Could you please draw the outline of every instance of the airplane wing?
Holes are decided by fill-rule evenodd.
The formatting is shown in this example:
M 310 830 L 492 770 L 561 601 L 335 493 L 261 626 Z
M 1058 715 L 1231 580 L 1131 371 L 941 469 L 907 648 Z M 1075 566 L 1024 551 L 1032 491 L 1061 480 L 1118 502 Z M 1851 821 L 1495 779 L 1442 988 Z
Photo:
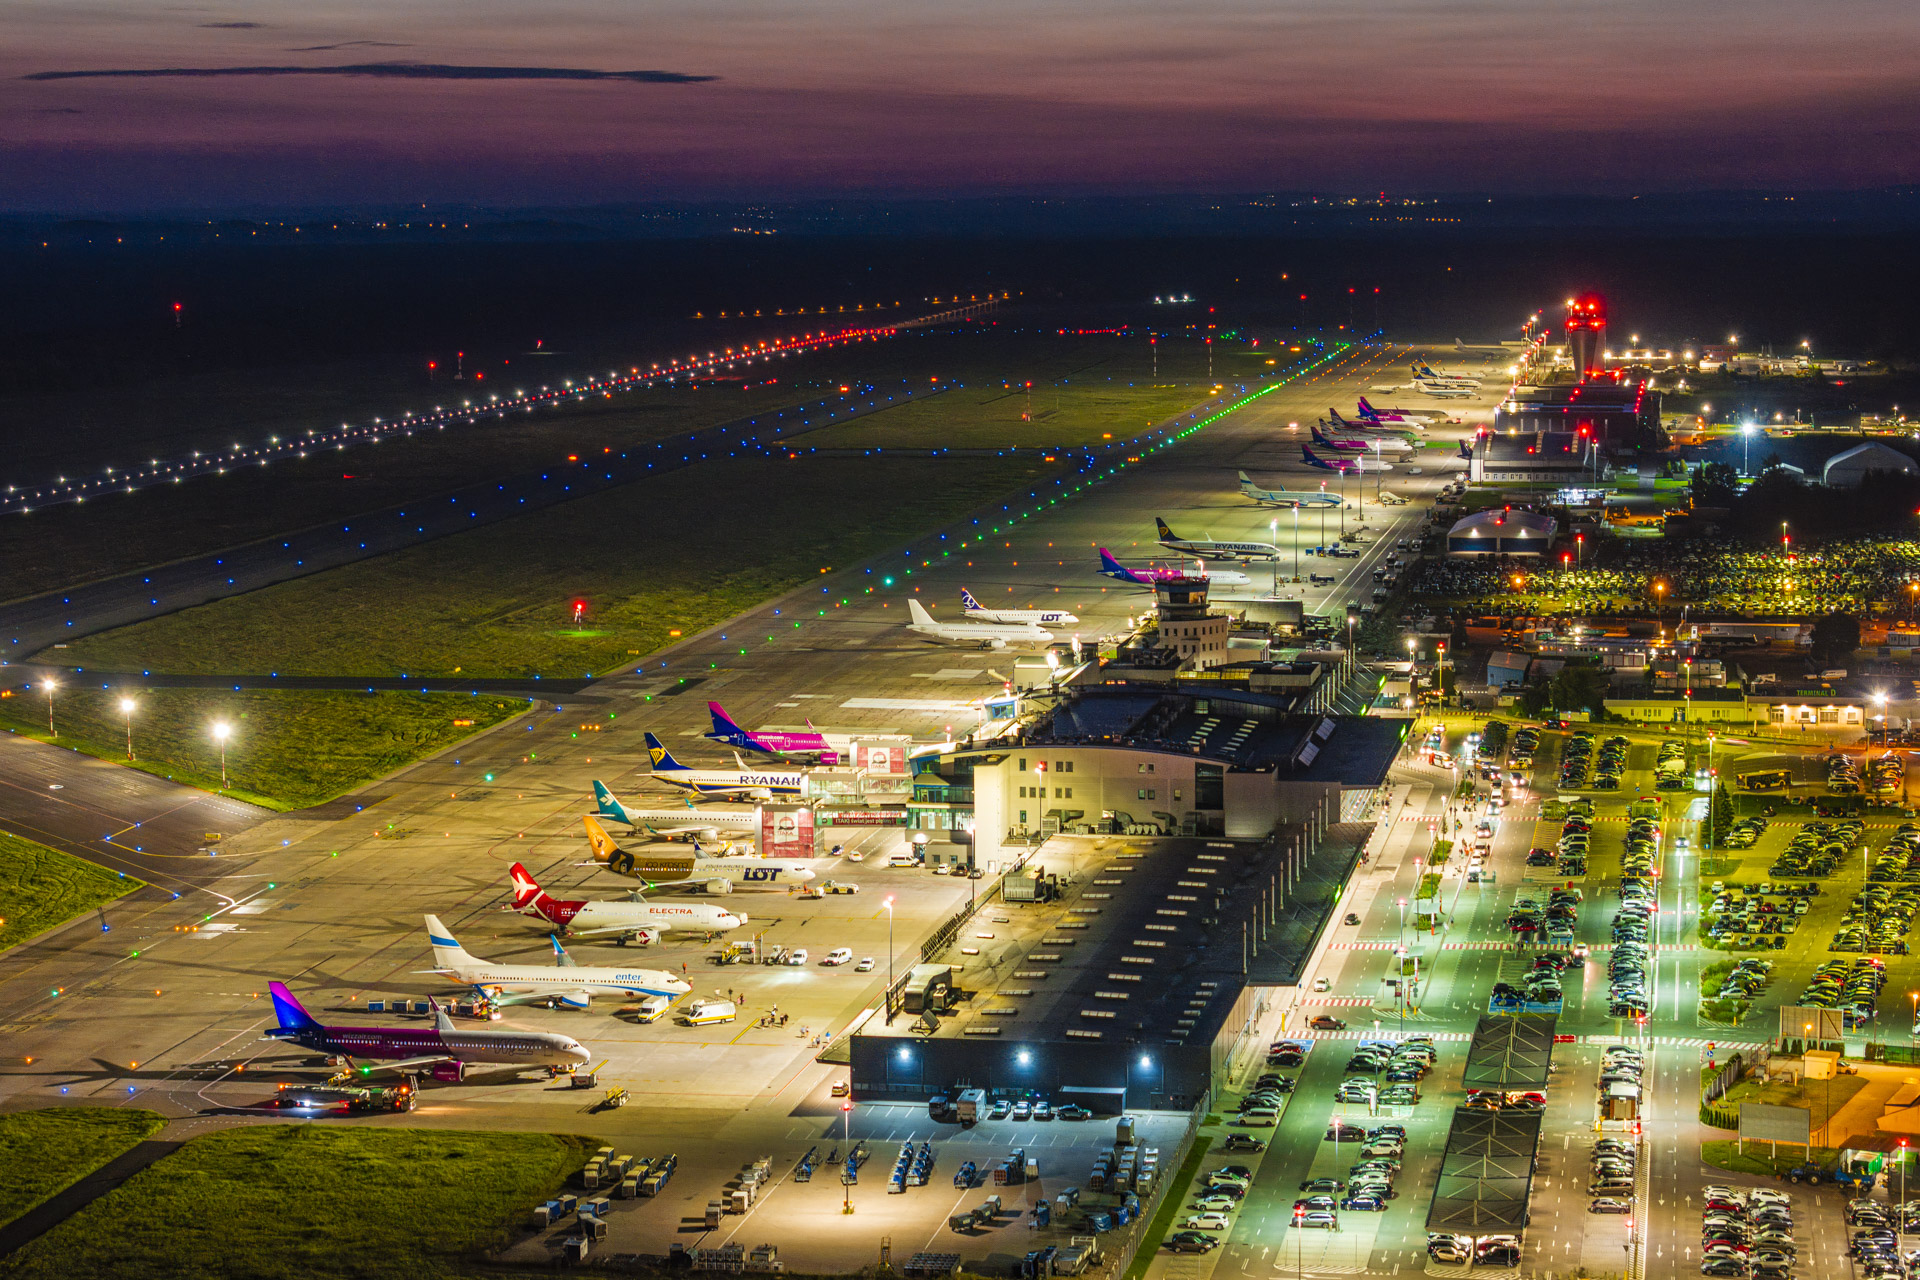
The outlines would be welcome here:
M 406 1071 L 423 1067 L 427 1067 L 458 1060 L 451 1054 L 439 1054 L 397 1061 L 360 1064 L 356 1069 L 356 1075 L 360 1073 Z

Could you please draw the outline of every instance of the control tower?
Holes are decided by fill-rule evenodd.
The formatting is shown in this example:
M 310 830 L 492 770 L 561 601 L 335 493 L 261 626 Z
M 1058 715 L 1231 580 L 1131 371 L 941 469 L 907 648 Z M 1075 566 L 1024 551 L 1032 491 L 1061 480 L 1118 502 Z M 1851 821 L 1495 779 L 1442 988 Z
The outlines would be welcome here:
M 1602 353 L 1604 349 L 1607 324 L 1605 302 L 1599 295 L 1589 294 L 1570 302 L 1566 323 L 1567 339 L 1571 362 L 1579 378 L 1583 382 L 1604 372 Z
M 1200 575 L 1161 578 L 1154 583 L 1160 643 L 1180 656 L 1182 668 L 1204 670 L 1227 660 L 1227 644 L 1233 620 L 1227 616 L 1210 612 L 1208 602 L 1209 579 Z

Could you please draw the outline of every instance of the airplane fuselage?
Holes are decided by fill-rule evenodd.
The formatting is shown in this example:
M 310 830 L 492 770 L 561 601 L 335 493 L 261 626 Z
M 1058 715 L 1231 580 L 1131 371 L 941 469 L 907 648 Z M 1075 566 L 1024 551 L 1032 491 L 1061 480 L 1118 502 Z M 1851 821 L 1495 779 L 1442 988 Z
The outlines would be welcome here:
M 655 770 L 650 776 L 656 780 L 698 795 L 759 795 L 772 796 L 779 795 L 796 797 L 804 795 L 807 775 L 799 771 Z
M 727 909 L 703 903 L 661 902 L 631 902 L 615 900 L 564 901 L 549 899 L 526 911 L 576 934 L 649 930 L 713 933 L 733 930 L 742 924 L 741 918 Z
M 527 995 L 568 995 L 581 992 L 635 997 L 655 995 L 673 997 L 691 990 L 689 983 L 658 970 L 571 966 L 530 966 L 475 963 L 452 963 L 442 970 L 460 983 L 480 989 Z
M 1280 551 L 1271 544 L 1249 542 L 1245 543 L 1208 540 L 1160 539 L 1161 545 L 1179 553 L 1209 560 L 1271 560 L 1278 557 Z
M 288 1040 L 312 1051 L 368 1061 L 424 1059 L 439 1056 L 465 1063 L 568 1067 L 584 1065 L 590 1054 L 571 1037 L 552 1033 L 497 1031 L 439 1031 L 429 1028 L 349 1026 L 324 1026 L 308 1030 L 269 1032 L 271 1038 Z

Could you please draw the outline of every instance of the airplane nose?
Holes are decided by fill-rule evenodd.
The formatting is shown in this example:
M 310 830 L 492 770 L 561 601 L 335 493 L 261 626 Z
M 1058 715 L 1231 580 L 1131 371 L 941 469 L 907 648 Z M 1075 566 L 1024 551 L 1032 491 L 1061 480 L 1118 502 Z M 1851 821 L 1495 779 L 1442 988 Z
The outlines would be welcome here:
M 588 1051 L 576 1041 L 568 1039 L 566 1053 L 569 1058 L 583 1065 L 591 1059 Z
M 799 879 L 804 882 L 813 880 L 817 875 L 812 869 L 803 868 L 798 871 Z
M 738 914 L 730 917 L 736 926 L 743 925 L 748 922 L 748 916 L 744 914 Z

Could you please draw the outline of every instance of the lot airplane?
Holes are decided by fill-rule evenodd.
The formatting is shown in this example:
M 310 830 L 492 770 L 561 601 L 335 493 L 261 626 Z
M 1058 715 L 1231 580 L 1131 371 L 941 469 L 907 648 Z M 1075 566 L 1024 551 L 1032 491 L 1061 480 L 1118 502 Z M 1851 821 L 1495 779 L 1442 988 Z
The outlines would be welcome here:
M 1360 451 L 1387 449 L 1409 453 L 1415 447 L 1401 436 L 1390 434 L 1375 434 L 1344 438 L 1336 438 L 1325 435 L 1317 423 L 1310 431 L 1315 444 L 1335 450 Z
M 1319 457 L 1308 446 L 1302 445 L 1303 461 L 1308 465 L 1321 469 L 1361 475 L 1368 471 L 1379 472 L 1387 472 L 1393 469 L 1391 464 L 1377 463 L 1370 468 L 1364 466 L 1364 459 L 1360 457 L 1328 459 Z
M 689 840 L 697 844 L 728 845 L 722 829 L 750 833 L 759 827 L 759 815 L 753 810 L 724 811 L 712 809 L 636 810 L 619 801 L 601 780 L 592 783 L 596 802 L 596 813 L 601 818 L 624 823 L 637 835 L 643 828 L 650 834 L 666 840 Z
M 744 857 L 703 857 L 653 845 L 634 850 L 621 849 L 594 817 L 583 818 L 594 862 L 618 874 L 645 880 L 650 888 L 665 884 L 697 886 L 712 894 L 727 894 L 742 886 L 759 888 L 803 884 L 814 879 L 816 872 L 803 860 Z
M 981 605 L 968 589 L 963 588 L 961 594 L 964 612 L 970 621 L 1009 624 L 1031 623 L 1037 626 L 1073 625 L 1079 622 L 1078 616 L 1063 610 L 1034 609 L 1030 610 L 1010 610 L 990 609 Z
M 292 1042 L 312 1051 L 344 1058 L 380 1062 L 382 1070 L 405 1071 L 421 1070 L 435 1080 L 458 1083 L 472 1064 L 546 1068 L 551 1074 L 568 1073 L 588 1063 L 591 1055 L 571 1036 L 553 1033 L 459 1029 L 435 1003 L 435 1027 L 325 1026 L 312 1017 L 282 983 L 274 980 L 268 984 L 278 1020 L 277 1028 L 267 1031 L 266 1038 Z
M 1478 393 L 1462 385 L 1426 383 L 1416 383 L 1419 390 L 1425 394 L 1437 398 L 1468 398 Z
M 1344 499 L 1323 489 L 1306 491 L 1268 490 L 1259 488 L 1244 470 L 1237 473 L 1241 493 L 1259 504 L 1295 508 L 1310 507 L 1339 507 L 1344 505 Z
M 1155 517 L 1161 545 L 1180 553 L 1213 560 L 1272 560 L 1278 558 L 1279 550 L 1273 544 L 1258 542 L 1225 542 L 1213 540 L 1191 540 L 1178 538 L 1162 518 Z
M 1474 387 L 1481 386 L 1482 378 L 1467 374 L 1445 373 L 1435 371 L 1426 361 L 1417 361 L 1411 366 L 1416 378 L 1434 382 L 1451 383 Z
M 636 897 L 624 900 L 557 900 L 546 893 L 518 861 L 508 873 L 515 892 L 511 909 L 543 919 L 562 933 L 575 936 L 614 934 L 621 946 L 630 940 L 649 946 L 668 931 L 712 934 L 739 928 L 747 918 L 719 906 L 692 902 L 647 902 Z
M 1372 406 L 1363 395 L 1357 402 L 1357 412 L 1363 420 L 1388 425 L 1399 426 L 1418 431 L 1428 431 L 1428 423 L 1423 418 L 1415 416 L 1413 412 L 1399 409 L 1382 409 Z
M 828 735 L 813 729 L 809 721 L 807 732 L 761 730 L 749 731 L 737 724 L 719 703 L 709 701 L 708 706 L 714 730 L 704 736 L 735 748 L 774 756 L 808 758 L 819 764 L 839 764 L 850 755 L 851 739 L 848 735 Z
M 482 994 L 512 1002 L 547 999 L 567 1008 L 587 1009 L 595 995 L 676 997 L 691 990 L 689 983 L 664 971 L 638 968 L 578 966 L 554 938 L 552 944 L 557 958 L 554 966 L 510 965 L 486 961 L 468 953 L 434 914 L 424 916 L 436 968 L 424 972 L 444 974 Z
M 807 775 L 803 770 L 769 771 L 751 770 L 736 758 L 738 768 L 734 770 L 697 770 L 679 763 L 653 733 L 647 732 L 643 735 L 652 763 L 651 777 L 694 794 L 758 798 L 765 799 L 780 796 L 798 798 L 804 795 Z
M 1176 567 L 1152 566 L 1136 569 L 1121 565 L 1106 547 L 1098 548 L 1101 563 L 1100 574 L 1130 584 L 1150 587 L 1159 582 L 1196 578 L 1207 579 L 1211 584 L 1227 586 L 1244 586 L 1250 584 L 1251 578 L 1237 571 L 1221 569 L 1211 570 L 1198 566 L 1192 571 Z
M 1052 633 L 1031 622 L 1011 623 L 973 621 L 953 623 L 942 623 L 935 620 L 915 597 L 908 596 L 910 621 L 907 625 L 909 631 L 933 643 L 988 649 L 1002 649 L 1011 644 L 1045 645 L 1054 641 Z

